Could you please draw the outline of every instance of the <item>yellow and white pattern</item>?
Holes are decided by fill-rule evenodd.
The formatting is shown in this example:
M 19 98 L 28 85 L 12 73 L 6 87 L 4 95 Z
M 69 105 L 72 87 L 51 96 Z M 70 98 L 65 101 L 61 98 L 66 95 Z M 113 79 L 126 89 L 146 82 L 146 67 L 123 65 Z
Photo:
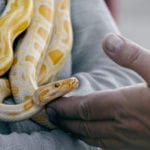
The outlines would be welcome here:
M 0 109 L 0 119 L 7 121 L 16 121 L 28 118 L 32 116 L 32 120 L 33 119 L 41 124 L 51 128 L 52 124 L 48 121 L 48 117 L 44 111 L 43 106 L 50 101 L 56 98 L 64 95 L 74 89 L 78 86 L 78 80 L 75 78 L 70 78 L 59 81 L 51 82 L 55 80 L 60 69 L 64 64 L 68 57 L 72 48 L 73 37 L 72 32 L 70 13 L 70 0 L 8 0 L 7 6 L 4 12 L 0 18 L 0 75 L 2 75 L 10 69 L 9 78 L 8 80 L 0 79 L 0 102 L 1 100 Z M 10 95 L 11 93 L 18 104 L 14 105 L 10 105 L 2 104 L 4 98 Z M 12 46 L 13 42 L 18 35 L 25 30 L 26 30 L 24 35 L 18 43 L 14 52 Z

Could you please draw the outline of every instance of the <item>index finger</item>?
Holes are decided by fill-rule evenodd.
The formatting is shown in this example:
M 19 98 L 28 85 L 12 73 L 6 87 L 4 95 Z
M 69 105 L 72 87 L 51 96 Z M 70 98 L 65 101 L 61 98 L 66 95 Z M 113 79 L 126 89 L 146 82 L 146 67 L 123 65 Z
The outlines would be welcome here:
M 121 88 L 114 90 L 109 90 L 95 93 L 84 96 L 77 96 L 73 97 L 63 98 L 57 101 L 51 103 L 49 106 L 55 110 L 56 110 L 58 117 L 61 117 L 67 119 L 75 119 L 91 121 L 112 120 L 120 120 L 120 118 L 128 117 L 131 112 L 132 115 L 132 111 L 140 114 L 144 109 L 144 115 L 150 114 L 149 113 L 149 99 L 150 95 L 149 88 L 144 84 L 138 84 L 138 85 Z
M 99 92 L 92 94 L 91 94 L 84 96 L 65 97 L 62 98 L 53 102 L 48 105 L 47 109 L 52 108 L 55 110 L 59 118 L 60 117 L 68 119 L 74 119 L 91 120 L 110 119 L 114 119 L 115 114 L 116 110 L 116 107 L 118 107 L 115 102 L 118 99 L 120 99 L 120 95 L 118 91 L 117 93 L 117 90 L 111 90 L 109 91 Z

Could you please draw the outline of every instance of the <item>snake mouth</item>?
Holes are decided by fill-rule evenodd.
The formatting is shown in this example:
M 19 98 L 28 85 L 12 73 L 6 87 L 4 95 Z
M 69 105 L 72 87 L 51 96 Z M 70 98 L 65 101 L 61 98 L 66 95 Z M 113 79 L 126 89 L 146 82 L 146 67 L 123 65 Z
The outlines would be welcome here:
M 72 87 L 74 89 L 78 87 L 79 86 L 79 82 L 77 78 L 73 77 L 69 79 L 71 80 L 70 83 L 70 87 Z

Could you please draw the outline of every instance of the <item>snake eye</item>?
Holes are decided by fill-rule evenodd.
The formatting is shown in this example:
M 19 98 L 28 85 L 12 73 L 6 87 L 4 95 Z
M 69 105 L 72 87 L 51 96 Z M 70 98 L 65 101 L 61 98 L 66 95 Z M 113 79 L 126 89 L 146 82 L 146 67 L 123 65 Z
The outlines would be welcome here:
M 57 88 L 61 85 L 59 83 L 55 83 L 55 87 Z

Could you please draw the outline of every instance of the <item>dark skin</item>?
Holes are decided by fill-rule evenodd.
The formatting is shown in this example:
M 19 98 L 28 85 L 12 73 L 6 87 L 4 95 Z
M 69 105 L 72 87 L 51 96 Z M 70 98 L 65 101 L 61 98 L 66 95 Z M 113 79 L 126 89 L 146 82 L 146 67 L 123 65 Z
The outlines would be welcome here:
M 125 67 L 127 67 L 137 72 L 146 82 L 132 86 L 125 87 L 113 90 L 101 91 L 90 94 L 84 96 L 64 97 L 49 104 L 47 108 L 47 111 L 50 117 L 50 120 L 54 122 L 58 126 L 65 131 L 71 133 L 76 137 L 84 141 L 89 144 L 107 149 L 116 150 L 120 149 L 137 150 L 143 150 L 150 149 L 150 90 L 148 86 L 150 83 L 150 52 L 141 47 L 134 43 L 120 36 L 110 34 L 105 37 L 103 43 L 103 47 L 106 54 L 117 63 Z M 114 42 L 114 38 L 119 38 L 124 43 L 117 46 Z M 56 114 L 52 116 L 52 110 L 55 110 Z M 115 41 L 118 43 L 120 41 Z

